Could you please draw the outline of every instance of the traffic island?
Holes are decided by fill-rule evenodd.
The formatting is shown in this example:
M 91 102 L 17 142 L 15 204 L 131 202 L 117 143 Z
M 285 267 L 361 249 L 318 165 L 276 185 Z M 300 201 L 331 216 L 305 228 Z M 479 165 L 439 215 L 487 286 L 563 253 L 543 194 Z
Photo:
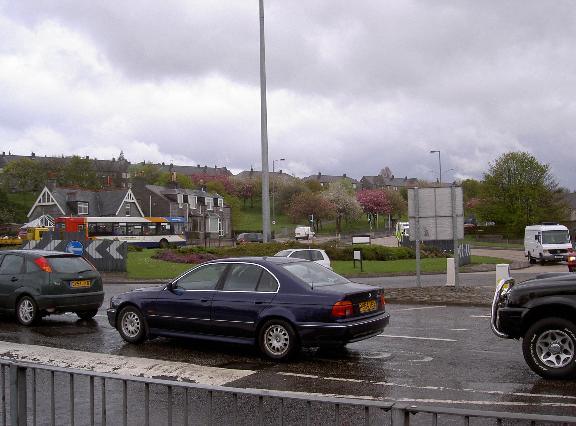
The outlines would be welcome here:
M 436 305 L 450 305 L 473 306 L 491 306 L 492 301 L 494 294 L 494 287 L 490 286 L 474 287 L 460 287 L 432 286 L 434 287 L 410 288 L 385 288 L 385 296 L 387 303 L 396 304 L 413 304 Z

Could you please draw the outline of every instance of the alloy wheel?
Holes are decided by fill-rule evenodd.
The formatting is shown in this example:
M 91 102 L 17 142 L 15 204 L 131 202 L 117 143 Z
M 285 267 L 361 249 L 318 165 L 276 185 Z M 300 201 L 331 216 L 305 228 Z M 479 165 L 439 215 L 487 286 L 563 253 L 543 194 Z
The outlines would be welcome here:
M 290 345 L 290 339 L 289 332 L 282 326 L 277 324 L 273 324 L 267 328 L 264 336 L 266 349 L 272 354 L 277 355 L 283 355 L 289 349 Z
M 128 311 L 123 315 L 121 323 L 122 330 L 125 335 L 130 338 L 134 338 L 140 333 L 142 325 L 139 317 L 137 313 L 132 311 Z
M 540 361 L 547 366 L 553 368 L 561 368 L 566 366 L 573 360 L 575 353 L 575 348 L 573 339 L 565 332 L 560 330 L 547 330 L 539 336 L 535 344 L 536 352 Z

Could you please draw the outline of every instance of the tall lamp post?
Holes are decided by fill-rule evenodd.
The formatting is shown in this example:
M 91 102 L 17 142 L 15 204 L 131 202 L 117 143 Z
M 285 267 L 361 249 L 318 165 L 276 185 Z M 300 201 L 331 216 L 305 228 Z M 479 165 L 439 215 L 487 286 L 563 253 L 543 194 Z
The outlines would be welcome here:
M 431 150 L 430 152 L 431 154 L 438 153 L 439 169 L 439 183 L 442 184 L 442 173 L 441 158 L 441 154 L 440 150 Z
M 265 243 L 270 241 L 270 226 L 269 171 L 268 146 L 267 117 L 266 86 L 265 55 L 264 20 L 264 4 L 263 0 L 259 0 L 260 43 L 260 80 L 261 114 L 261 146 L 262 168 L 262 211 L 263 233 L 263 240 Z
M 275 183 L 276 179 L 275 174 L 275 163 L 278 162 L 285 161 L 285 158 L 282 158 L 278 159 L 274 159 L 273 161 L 272 176 L 272 227 L 274 228 L 276 216 L 275 218 Z

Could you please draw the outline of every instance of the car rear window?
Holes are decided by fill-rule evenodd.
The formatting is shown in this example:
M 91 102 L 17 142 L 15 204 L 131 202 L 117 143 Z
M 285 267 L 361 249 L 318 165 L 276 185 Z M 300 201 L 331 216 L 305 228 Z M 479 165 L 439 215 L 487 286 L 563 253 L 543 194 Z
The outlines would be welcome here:
M 283 264 L 281 266 L 288 271 L 312 287 L 319 286 L 326 286 L 350 283 L 350 281 L 325 267 L 313 262 L 296 262 Z
M 63 273 L 78 273 L 93 270 L 92 266 L 83 258 L 78 256 L 64 256 L 60 257 L 47 257 L 47 259 L 54 272 Z

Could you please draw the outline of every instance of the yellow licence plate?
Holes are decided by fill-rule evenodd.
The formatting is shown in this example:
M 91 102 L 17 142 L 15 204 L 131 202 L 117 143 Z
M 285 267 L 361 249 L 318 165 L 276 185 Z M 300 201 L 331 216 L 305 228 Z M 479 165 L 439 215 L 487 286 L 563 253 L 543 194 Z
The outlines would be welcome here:
M 91 281 L 89 280 L 74 280 L 72 281 L 71 282 L 71 288 L 87 288 L 91 287 Z
M 360 302 L 359 305 L 359 311 L 360 313 L 364 313 L 376 310 L 377 308 L 377 304 L 376 300 L 367 300 L 369 301 Z

